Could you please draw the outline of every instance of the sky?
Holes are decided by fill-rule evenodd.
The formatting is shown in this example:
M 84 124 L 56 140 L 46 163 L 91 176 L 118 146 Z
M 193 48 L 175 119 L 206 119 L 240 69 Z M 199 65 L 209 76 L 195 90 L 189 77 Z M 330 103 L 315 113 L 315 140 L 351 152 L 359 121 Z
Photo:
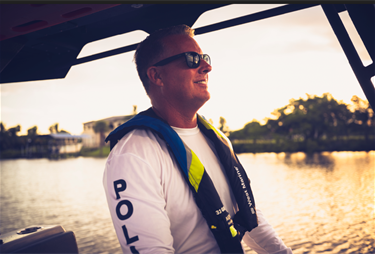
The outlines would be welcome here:
M 210 55 L 213 68 L 209 75 L 208 88 L 212 98 L 199 110 L 200 114 L 213 121 L 214 126 L 218 127 L 220 117 L 224 117 L 230 130 L 242 129 L 246 123 L 256 120 L 264 124 L 267 118 L 271 118 L 274 110 L 288 104 L 290 99 L 307 98 L 306 94 L 321 96 L 325 93 L 329 93 L 337 100 L 349 104 L 353 95 L 366 99 L 342 49 L 320 6 L 200 35 L 195 37 L 203 52 Z M 1 84 L 1 119 L 6 129 L 21 124 L 21 135 L 27 134 L 27 129 L 37 125 L 39 134 L 48 134 L 51 125 L 59 122 L 59 128 L 77 135 L 83 133 L 83 123 L 109 117 L 133 114 L 133 105 L 137 105 L 138 112 L 147 109 L 151 104 L 138 77 L 133 60 L 134 51 L 72 67 L 65 79 Z M 274 4 L 234 4 L 204 13 L 192 27 L 195 28 L 279 6 Z M 130 33 L 87 44 L 77 58 L 142 41 L 148 34 L 142 31 L 136 31 Z M 355 28 L 347 26 L 349 32 L 365 67 L 372 62 L 358 36 L 351 35 Z M 345 24 L 352 24 L 346 12 L 339 14 Z

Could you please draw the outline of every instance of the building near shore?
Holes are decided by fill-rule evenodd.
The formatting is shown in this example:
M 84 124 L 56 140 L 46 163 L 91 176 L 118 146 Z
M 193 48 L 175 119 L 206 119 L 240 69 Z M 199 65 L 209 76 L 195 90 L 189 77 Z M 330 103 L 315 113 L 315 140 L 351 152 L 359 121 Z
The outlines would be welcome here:
M 129 115 L 121 116 L 116 116 L 89 122 L 83 123 L 83 130 L 84 128 L 82 135 L 86 135 L 84 136 L 88 138 L 83 139 L 83 147 L 92 148 L 96 148 L 100 147 L 100 142 L 104 141 L 100 139 L 107 136 L 108 136 L 109 133 L 122 124 L 126 122 L 136 115 L 136 108 L 133 114 Z M 108 129 L 104 132 L 102 137 L 101 138 L 101 133 L 97 132 L 95 132 L 95 125 L 99 122 L 105 122 Z M 104 144 L 106 145 L 109 146 L 109 142 L 108 144 Z
M 45 136 L 48 140 L 48 147 L 51 154 L 76 154 L 80 152 L 82 148 L 84 139 L 89 138 L 87 135 L 73 135 L 66 133 L 51 133 L 53 134 L 45 135 Z
M 0 155 L 0 159 L 15 158 L 61 158 L 71 156 L 75 156 L 79 154 L 81 150 L 83 145 L 83 140 L 88 137 L 85 135 L 72 135 L 68 133 L 52 133 L 45 135 L 30 135 L 18 136 L 10 141 L 12 141 L 10 144 L 9 140 L 2 139 L 2 141 L 6 142 L 7 146 L 6 148 L 1 150 Z

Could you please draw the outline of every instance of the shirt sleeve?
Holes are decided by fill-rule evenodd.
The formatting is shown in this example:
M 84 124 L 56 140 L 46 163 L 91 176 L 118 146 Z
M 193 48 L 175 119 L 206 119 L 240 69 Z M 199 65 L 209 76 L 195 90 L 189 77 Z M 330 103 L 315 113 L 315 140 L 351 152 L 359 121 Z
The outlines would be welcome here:
M 256 208 L 258 219 L 258 227 L 254 228 L 251 232 L 246 232 L 243 238 L 243 242 L 249 247 L 259 254 L 292 254 L 291 248 L 286 247 L 284 243 L 278 236 L 271 225 L 267 222 L 264 216 L 260 210 Z
M 111 216 L 118 239 L 124 253 L 174 253 L 173 244 L 173 240 L 170 229 L 170 222 L 165 209 L 166 204 L 161 183 L 161 177 L 157 169 L 153 168 L 148 162 L 133 154 L 128 153 L 111 156 L 107 161 L 103 179 L 104 187 Z

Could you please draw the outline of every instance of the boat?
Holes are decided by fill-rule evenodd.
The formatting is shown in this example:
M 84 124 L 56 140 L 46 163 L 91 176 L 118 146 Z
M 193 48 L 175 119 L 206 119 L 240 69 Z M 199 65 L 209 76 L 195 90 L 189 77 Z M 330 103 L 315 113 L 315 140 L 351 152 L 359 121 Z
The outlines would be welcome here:
M 2 1 L 0 8 L 1 23 L 0 28 L 0 84 L 8 84 L 18 82 L 58 79 L 63 79 L 73 66 L 135 50 L 138 43 L 80 58 L 78 56 L 84 46 L 88 43 L 138 30 L 150 33 L 161 28 L 179 24 L 184 24 L 192 26 L 199 16 L 208 11 L 228 5 L 227 3 L 213 4 L 185 4 L 155 4 L 149 1 L 145 4 L 132 3 L 116 4 L 112 3 L 106 4 L 51 4 L 19 4 L 15 1 Z M 320 6 L 328 20 L 367 99 L 374 110 L 375 104 L 375 90 L 370 78 L 375 77 L 375 22 L 375 5 L 370 2 L 366 4 L 286 4 L 282 6 L 205 26 L 194 29 L 196 35 L 198 35 L 233 27 L 243 24 Z M 73 231 L 66 232 L 62 225 L 31 225 L 24 228 L 0 235 L 0 253 L 79 253 Z M 338 14 L 347 11 L 373 62 L 367 66 L 363 65 L 350 37 Z

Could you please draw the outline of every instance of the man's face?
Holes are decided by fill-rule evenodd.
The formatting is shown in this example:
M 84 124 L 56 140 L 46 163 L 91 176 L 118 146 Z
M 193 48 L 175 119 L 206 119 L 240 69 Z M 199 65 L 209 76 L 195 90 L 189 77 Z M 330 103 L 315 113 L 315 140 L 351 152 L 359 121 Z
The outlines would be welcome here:
M 166 100 L 172 104 L 172 106 L 183 107 L 187 109 L 198 110 L 205 102 L 209 100 L 210 96 L 207 87 L 208 79 L 208 72 L 210 72 L 212 68 L 208 63 L 201 59 L 200 64 L 198 68 L 189 68 L 186 63 L 185 57 L 182 57 L 166 65 L 160 67 L 160 77 L 163 84 L 162 89 L 162 96 L 164 96 Z M 196 41 L 188 35 L 172 35 L 164 39 L 164 44 L 166 49 L 161 59 L 160 60 L 185 52 L 195 52 L 201 54 L 203 53 Z

